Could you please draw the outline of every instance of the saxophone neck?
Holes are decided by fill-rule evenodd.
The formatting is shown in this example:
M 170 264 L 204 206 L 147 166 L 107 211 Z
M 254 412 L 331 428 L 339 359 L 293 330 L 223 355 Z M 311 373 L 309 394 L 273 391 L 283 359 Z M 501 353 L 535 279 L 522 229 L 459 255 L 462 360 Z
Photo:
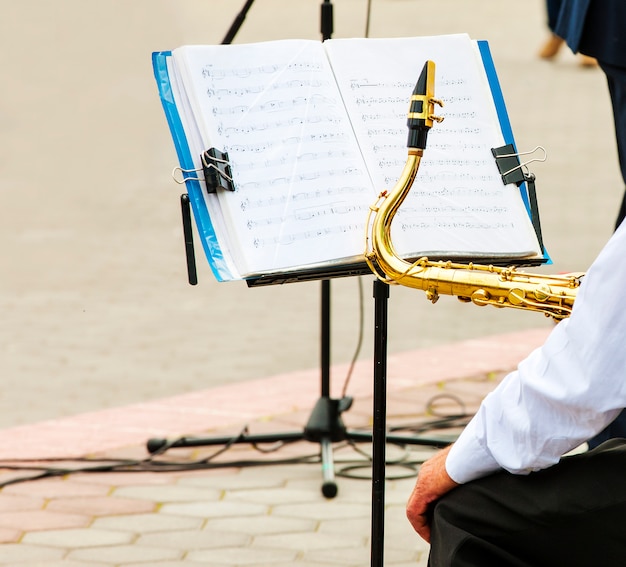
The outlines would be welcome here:
M 434 98 L 435 74 L 435 63 L 426 60 L 411 96 L 407 115 L 408 137 L 407 143 L 408 153 L 406 163 L 394 188 L 390 191 L 384 191 L 374 205 L 370 207 L 370 212 L 366 225 L 366 242 L 365 259 L 372 270 L 380 279 L 392 278 L 412 266 L 397 256 L 392 243 L 390 228 L 393 218 L 413 185 L 427 142 L 427 138 L 434 121 L 440 122 L 444 119 L 434 115 L 434 104 L 444 106 L 442 102 Z
M 434 62 L 426 61 L 411 97 L 407 121 L 409 130 L 407 159 L 398 181 L 392 189 L 381 194 L 370 210 L 366 225 L 366 241 L 365 260 L 377 277 L 387 283 L 394 283 L 425 291 L 428 299 L 434 303 L 440 295 L 451 295 L 480 306 L 488 305 L 541 312 L 558 320 L 569 316 L 580 284 L 580 276 L 547 276 L 520 272 L 513 268 L 504 268 L 447 262 L 431 262 L 426 257 L 410 263 L 397 254 L 394 248 L 391 235 L 391 225 L 394 217 L 413 185 L 433 122 L 443 120 L 433 114 L 435 104 L 441 104 L 434 96 Z

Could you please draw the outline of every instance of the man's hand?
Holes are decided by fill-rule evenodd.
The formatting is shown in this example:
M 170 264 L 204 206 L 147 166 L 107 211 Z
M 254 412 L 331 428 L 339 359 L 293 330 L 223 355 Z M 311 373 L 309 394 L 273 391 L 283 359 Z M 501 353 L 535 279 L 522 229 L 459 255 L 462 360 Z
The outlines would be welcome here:
M 458 485 L 451 479 L 446 470 L 445 463 L 450 447 L 439 452 L 421 465 L 416 483 L 408 502 L 406 511 L 408 519 L 415 530 L 425 541 L 430 542 L 430 521 L 429 514 L 431 506 L 435 501 Z

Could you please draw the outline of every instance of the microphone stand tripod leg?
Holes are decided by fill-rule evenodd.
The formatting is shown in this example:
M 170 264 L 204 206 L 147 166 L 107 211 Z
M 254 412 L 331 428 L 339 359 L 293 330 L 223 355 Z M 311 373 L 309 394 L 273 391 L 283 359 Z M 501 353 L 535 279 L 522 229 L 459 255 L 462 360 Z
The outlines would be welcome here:
M 322 494 L 327 498 L 333 498 L 337 495 L 338 489 L 335 479 L 332 443 L 328 437 L 325 437 L 320 440 L 321 449 L 322 469 L 323 484 L 322 482 Z

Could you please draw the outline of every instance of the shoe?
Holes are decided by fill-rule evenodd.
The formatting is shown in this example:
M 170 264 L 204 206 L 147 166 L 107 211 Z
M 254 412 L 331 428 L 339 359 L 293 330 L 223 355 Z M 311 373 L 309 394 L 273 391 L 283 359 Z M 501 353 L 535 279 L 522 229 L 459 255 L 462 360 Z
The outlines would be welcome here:
M 581 54 L 579 54 L 578 57 L 578 64 L 583 67 L 597 67 L 598 65 L 597 61 L 595 58 Z
M 560 49 L 564 42 L 564 40 L 558 36 L 553 33 L 543 46 L 539 52 L 538 56 L 543 59 L 551 59 L 555 57 L 558 53 Z

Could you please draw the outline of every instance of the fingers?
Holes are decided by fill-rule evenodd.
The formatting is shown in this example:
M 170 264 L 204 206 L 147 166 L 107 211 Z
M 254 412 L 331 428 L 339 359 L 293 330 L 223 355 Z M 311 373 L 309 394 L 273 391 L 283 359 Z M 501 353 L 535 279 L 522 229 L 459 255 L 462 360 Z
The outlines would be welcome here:
M 424 497 L 419 480 L 412 492 L 407 503 L 406 512 L 407 517 L 414 530 L 426 541 L 430 543 L 430 523 L 429 504 L 428 500 Z
M 411 525 L 418 535 L 428 543 L 430 543 L 431 531 L 430 527 L 429 516 L 425 514 L 411 514 L 409 509 L 407 507 L 407 516 Z
M 406 514 L 409 521 L 414 529 L 425 541 L 430 542 L 431 534 L 431 506 L 442 496 L 457 485 L 448 475 L 445 469 L 445 460 L 450 448 L 438 452 L 433 458 L 428 460 L 421 466 L 416 483 L 407 503 Z

